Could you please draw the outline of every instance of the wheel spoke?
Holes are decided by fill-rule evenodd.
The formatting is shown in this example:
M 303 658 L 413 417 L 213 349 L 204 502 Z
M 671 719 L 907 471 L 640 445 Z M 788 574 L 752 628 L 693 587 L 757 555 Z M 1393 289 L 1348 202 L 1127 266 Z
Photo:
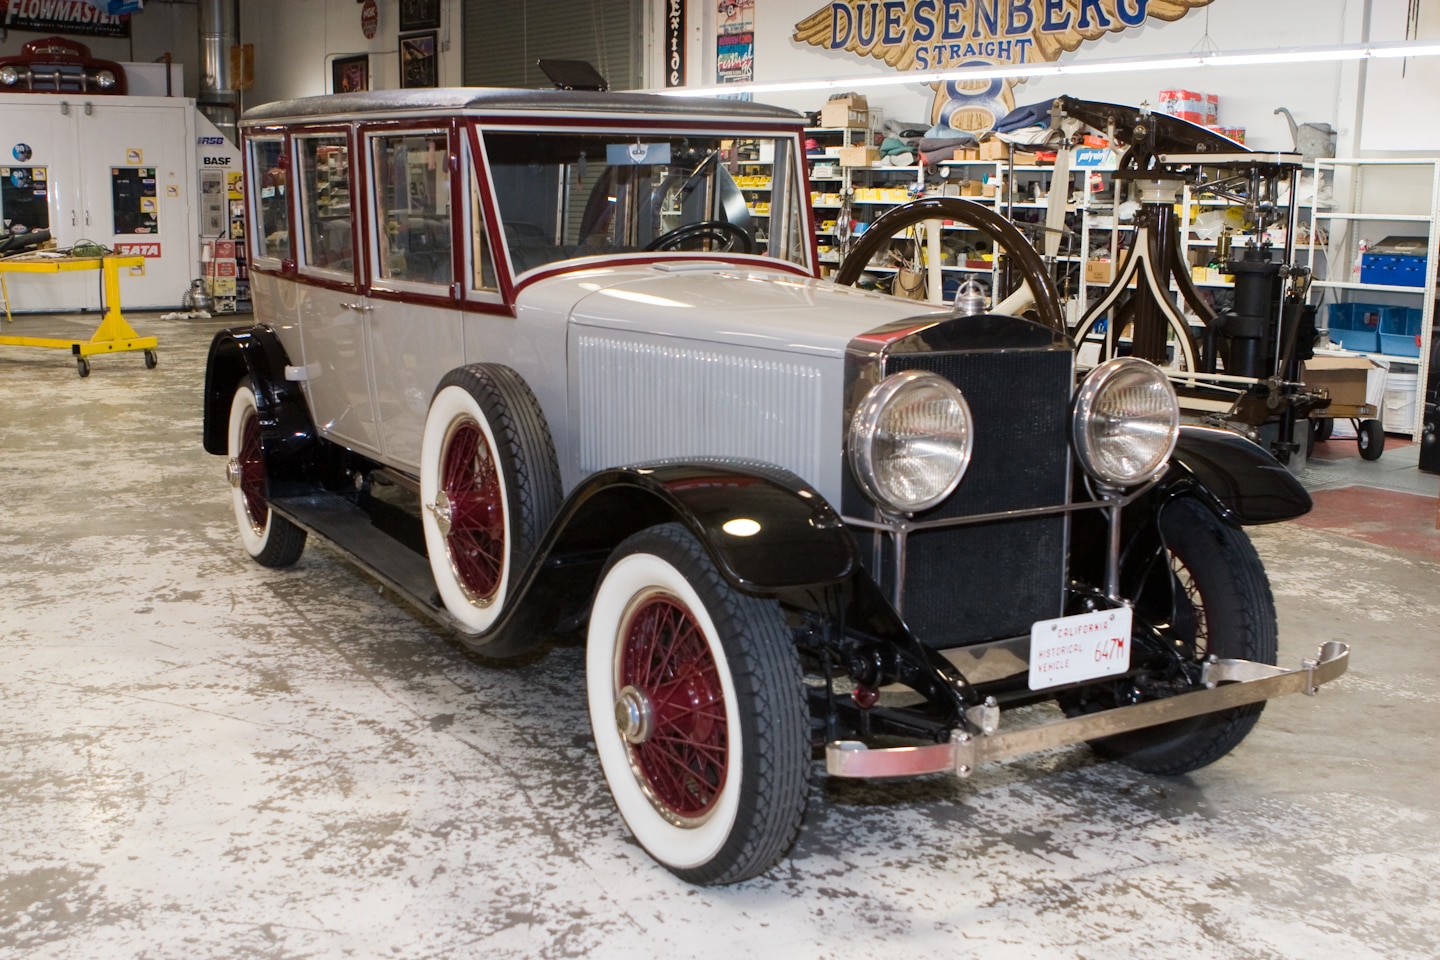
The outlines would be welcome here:
M 474 421 L 462 420 L 452 430 L 442 454 L 440 485 L 448 501 L 450 512 L 450 531 L 445 543 L 461 585 L 473 599 L 487 600 L 493 597 L 501 580 L 505 559 L 505 522 L 503 498 L 492 452 L 480 428 Z
M 631 685 L 642 692 L 653 709 L 655 731 L 642 743 L 632 746 L 636 767 L 653 801 L 672 817 L 691 818 L 701 816 L 711 807 L 723 786 L 728 768 L 727 717 L 718 669 L 704 636 L 690 611 L 673 598 L 661 596 L 648 599 L 629 618 L 619 665 L 619 686 Z
M 240 489 L 250 521 L 256 529 L 263 529 L 268 519 L 268 505 L 265 498 L 266 480 L 257 414 L 251 410 L 246 412 L 241 426 L 240 447 L 237 458 L 240 471 Z

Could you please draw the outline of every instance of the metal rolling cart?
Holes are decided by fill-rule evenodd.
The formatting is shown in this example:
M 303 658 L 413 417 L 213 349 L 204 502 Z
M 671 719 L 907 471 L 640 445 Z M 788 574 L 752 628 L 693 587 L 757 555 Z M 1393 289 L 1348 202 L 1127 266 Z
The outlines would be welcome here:
M 143 351 L 145 366 L 152 369 L 158 364 L 157 337 L 141 337 L 124 318 L 120 308 L 119 269 L 145 265 L 141 256 L 108 255 L 96 257 L 59 256 L 33 253 L 0 259 L 0 291 L 4 297 L 6 322 L 12 322 L 7 278 L 9 274 L 57 274 L 74 271 L 101 270 L 103 275 L 105 315 L 94 333 L 88 340 L 0 335 L 0 346 L 18 346 L 69 350 L 75 358 L 79 377 L 87 377 L 90 372 L 89 356 L 130 351 Z

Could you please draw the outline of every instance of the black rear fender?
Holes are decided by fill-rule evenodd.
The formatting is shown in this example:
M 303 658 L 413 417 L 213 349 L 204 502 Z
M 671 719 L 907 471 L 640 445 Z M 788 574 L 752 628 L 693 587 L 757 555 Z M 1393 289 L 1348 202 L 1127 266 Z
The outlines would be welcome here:
M 274 330 L 264 324 L 250 327 L 223 330 L 214 335 L 207 360 L 202 431 L 204 450 L 220 456 L 227 453 L 227 427 L 232 398 L 241 380 L 248 376 L 254 389 L 266 464 L 273 479 L 305 479 L 305 461 L 314 449 L 316 436 L 300 385 L 285 378 L 289 359 Z

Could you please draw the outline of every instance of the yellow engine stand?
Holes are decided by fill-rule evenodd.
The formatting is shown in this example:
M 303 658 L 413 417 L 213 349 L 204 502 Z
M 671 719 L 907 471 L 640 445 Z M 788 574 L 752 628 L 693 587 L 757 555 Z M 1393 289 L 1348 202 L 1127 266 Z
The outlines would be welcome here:
M 49 257 L 27 256 L 0 259 L 0 290 L 4 296 L 6 321 L 12 322 L 6 277 L 10 273 L 58 274 L 64 272 L 99 269 L 103 271 L 106 312 L 99 326 L 89 340 L 81 340 L 0 335 L 0 345 L 66 349 L 75 356 L 79 375 L 86 378 L 90 371 L 88 357 L 96 354 L 143 350 L 146 368 L 154 368 L 158 362 L 156 337 L 141 337 L 124 318 L 120 307 L 119 268 L 143 266 L 144 257 L 111 255 L 102 257 Z

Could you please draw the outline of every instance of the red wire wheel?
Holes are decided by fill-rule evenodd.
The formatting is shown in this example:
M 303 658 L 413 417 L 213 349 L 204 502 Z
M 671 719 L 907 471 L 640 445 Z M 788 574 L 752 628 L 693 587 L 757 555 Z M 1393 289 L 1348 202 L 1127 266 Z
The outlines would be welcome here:
M 725 785 L 728 769 L 727 717 L 721 678 L 706 638 L 694 616 L 675 596 L 656 593 L 639 600 L 624 624 L 616 685 L 621 689 L 617 710 L 630 746 L 632 767 L 651 802 L 667 820 L 684 827 L 706 819 Z
M 471 602 L 484 606 L 494 601 L 501 582 L 505 555 L 504 497 L 494 454 L 478 422 L 467 418 L 453 422 L 445 442 L 440 475 L 440 490 L 448 507 L 448 530 L 445 534 L 446 549 L 459 586 Z
M 257 414 L 253 408 L 246 411 L 240 427 L 240 448 L 236 457 L 239 474 L 239 486 L 247 518 L 256 534 L 263 534 L 269 517 L 269 510 L 266 498 L 266 473 L 263 458 Z

